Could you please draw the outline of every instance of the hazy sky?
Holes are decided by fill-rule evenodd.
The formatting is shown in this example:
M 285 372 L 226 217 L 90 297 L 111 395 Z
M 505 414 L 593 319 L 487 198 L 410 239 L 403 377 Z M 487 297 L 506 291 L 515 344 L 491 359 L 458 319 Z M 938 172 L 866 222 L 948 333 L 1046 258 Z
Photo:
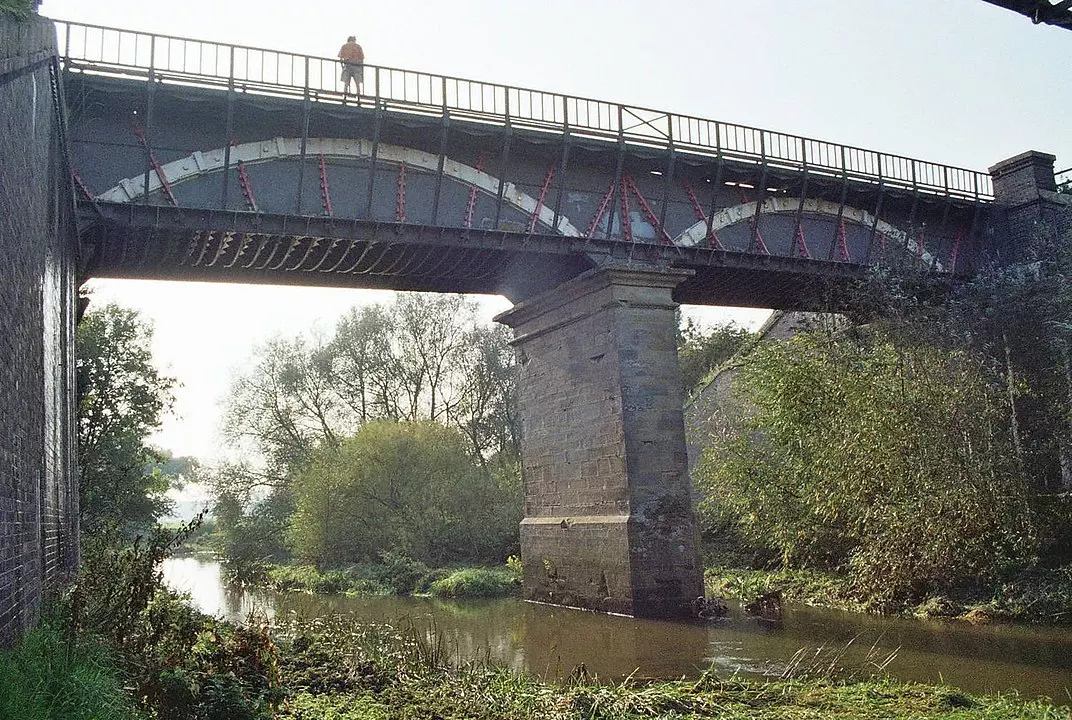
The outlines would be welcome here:
M 979 170 L 1031 148 L 1056 154 L 1058 170 L 1072 166 L 1072 32 L 1040 24 L 979 0 L 667 0 L 544 0 L 537 2 L 474 0 L 309 1 L 302 3 L 241 0 L 124 1 L 44 0 L 40 12 L 54 18 L 333 57 L 348 34 L 356 34 L 369 62 L 593 97 L 772 129 Z M 96 281 L 96 300 L 113 300 L 141 311 L 156 324 L 156 359 L 181 382 L 176 414 L 157 440 L 176 453 L 213 457 L 219 398 L 225 393 L 231 372 L 248 357 L 253 345 L 277 334 L 291 335 L 317 327 L 329 332 L 339 314 L 356 303 L 388 299 L 389 293 L 255 286 Z M 488 317 L 509 304 L 496 297 L 484 303 Z M 764 313 L 735 314 L 741 322 L 755 324 Z

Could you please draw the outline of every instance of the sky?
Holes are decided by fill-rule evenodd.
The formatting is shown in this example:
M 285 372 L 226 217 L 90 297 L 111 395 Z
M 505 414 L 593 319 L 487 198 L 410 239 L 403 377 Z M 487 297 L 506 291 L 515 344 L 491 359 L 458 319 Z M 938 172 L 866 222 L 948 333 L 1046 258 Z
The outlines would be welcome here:
M 332 57 L 349 34 L 356 35 L 370 63 L 425 71 L 603 99 L 797 134 L 978 170 L 1030 149 L 1056 154 L 1058 171 L 1072 165 L 1072 32 L 1044 25 L 979 0 L 664 0 L 543 0 L 536 2 L 497 0 L 308 0 L 301 4 L 256 0 L 186 0 L 182 2 L 43 0 L 41 13 L 57 19 Z M 247 363 L 255 346 L 275 336 L 331 330 L 339 316 L 355 304 L 388 301 L 391 293 L 353 290 L 94 280 L 94 304 L 113 301 L 140 311 L 155 326 L 154 355 L 159 365 L 179 381 L 175 411 L 154 441 L 176 454 L 210 459 L 220 456 L 217 423 L 231 377 Z M 753 328 L 767 315 L 762 310 L 689 311 L 708 324 L 732 319 Z M 485 298 L 481 305 L 487 319 L 510 306 L 503 298 Z

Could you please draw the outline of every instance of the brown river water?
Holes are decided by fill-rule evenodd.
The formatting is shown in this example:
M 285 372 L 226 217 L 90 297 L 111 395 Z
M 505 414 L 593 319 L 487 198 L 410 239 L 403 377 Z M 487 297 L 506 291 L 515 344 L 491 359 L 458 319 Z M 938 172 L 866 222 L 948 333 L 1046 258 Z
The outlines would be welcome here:
M 797 651 L 829 657 L 838 653 L 840 667 L 855 671 L 896 651 L 885 672 L 897 679 L 951 685 L 973 693 L 1018 692 L 1025 697 L 1047 697 L 1062 705 L 1072 705 L 1072 629 L 1002 625 L 972 626 L 962 623 L 883 617 L 803 607 L 788 607 L 779 626 L 745 616 L 733 607 L 730 618 L 714 623 L 643 620 L 527 603 L 514 599 L 457 601 L 404 597 L 355 597 L 266 592 L 228 587 L 222 580 L 219 563 L 192 557 L 166 559 L 163 569 L 166 584 L 190 594 L 195 605 L 205 613 L 243 621 L 251 611 L 308 618 L 339 613 L 361 621 L 436 629 L 460 659 L 487 657 L 521 671 L 552 679 L 567 676 L 580 663 L 601 679 L 695 677 L 710 667 L 720 675 L 777 678 Z

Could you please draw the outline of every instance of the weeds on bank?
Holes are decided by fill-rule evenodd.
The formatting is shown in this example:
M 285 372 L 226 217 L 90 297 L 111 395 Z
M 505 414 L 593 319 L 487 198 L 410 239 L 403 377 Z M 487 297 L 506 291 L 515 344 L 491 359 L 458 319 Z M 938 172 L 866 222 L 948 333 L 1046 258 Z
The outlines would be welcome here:
M 0 651 L 0 717 L 22 720 L 130 720 L 139 717 L 114 668 L 110 666 L 108 653 L 101 644 L 90 639 L 65 638 L 54 626 L 56 621 L 48 621 L 26 635 L 16 647 L 8 652 Z
M 497 568 L 434 569 L 401 553 L 386 552 L 381 554 L 380 562 L 335 569 L 321 569 L 311 565 L 269 565 L 265 567 L 263 584 L 277 591 L 305 591 L 325 594 L 388 595 L 428 594 L 439 597 L 456 598 L 477 598 L 514 596 L 520 584 L 520 573 L 516 565 Z
M 337 617 L 304 622 L 283 618 L 278 628 L 282 682 L 289 692 L 279 717 L 291 720 L 371 720 L 425 717 L 532 720 L 574 719 L 631 720 L 642 718 L 718 718 L 726 720 L 787 720 L 795 718 L 953 720 L 1055 720 L 1068 717 L 1065 712 L 1041 702 L 1025 703 L 1014 697 L 977 698 L 949 689 L 870 679 L 847 682 L 838 662 L 845 649 L 823 648 L 800 653 L 786 668 L 787 679 L 769 683 L 722 678 L 710 671 L 694 681 L 600 683 L 581 671 L 562 684 L 544 682 L 493 665 L 485 659 L 465 660 L 433 626 L 399 629 L 383 625 L 359 625 Z M 880 672 L 888 657 L 873 651 L 864 665 L 848 674 L 862 676 Z
M 1072 565 L 1059 568 L 1026 572 L 1005 581 L 992 590 L 992 594 L 980 598 L 978 590 L 967 590 L 959 600 L 943 595 L 930 595 L 904 607 L 875 606 L 860 600 L 854 590 L 850 579 L 842 576 L 805 570 L 749 570 L 737 568 L 711 567 L 705 571 L 706 594 L 732 600 L 748 601 L 766 593 L 778 591 L 787 603 L 826 607 L 856 612 L 895 612 L 924 618 L 941 617 L 961 619 L 976 623 L 1002 621 L 1056 625 L 1072 624 Z
M 832 574 L 801 570 L 746 570 L 733 568 L 713 567 L 705 570 L 705 588 L 707 595 L 732 600 L 749 601 L 767 593 L 778 591 L 786 602 L 798 604 L 832 607 L 852 611 L 865 611 L 868 607 L 853 596 L 850 580 Z

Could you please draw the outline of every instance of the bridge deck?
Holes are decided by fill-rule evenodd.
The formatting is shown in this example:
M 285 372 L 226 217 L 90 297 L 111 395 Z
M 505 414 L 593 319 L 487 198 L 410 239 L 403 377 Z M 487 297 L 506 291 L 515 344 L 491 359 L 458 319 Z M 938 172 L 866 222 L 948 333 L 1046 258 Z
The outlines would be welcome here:
M 993 198 L 991 179 L 987 173 L 785 133 L 625 104 L 409 70 L 365 64 L 365 100 L 385 110 L 458 119 L 650 146 L 786 169 L 933 194 L 985 201 Z M 242 93 L 297 97 L 323 103 L 342 103 L 345 97 L 338 87 L 338 60 L 266 49 L 57 21 L 59 43 L 67 70 L 151 77 L 156 81 L 225 88 Z
M 695 273 L 674 295 L 680 302 L 803 308 L 865 273 L 870 265 L 916 264 L 942 274 L 970 272 L 993 189 L 984 173 L 782 133 L 609 102 L 379 66 L 365 66 L 365 95 L 347 98 L 338 90 L 337 60 L 70 23 L 58 23 L 70 104 L 71 142 L 89 275 L 286 283 L 496 293 L 521 300 L 608 261 L 688 268 Z

